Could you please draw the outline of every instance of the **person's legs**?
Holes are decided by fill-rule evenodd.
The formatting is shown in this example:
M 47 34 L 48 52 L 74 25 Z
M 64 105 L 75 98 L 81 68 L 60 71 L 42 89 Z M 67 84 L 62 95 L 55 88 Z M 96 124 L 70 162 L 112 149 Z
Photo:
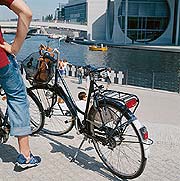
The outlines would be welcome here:
M 26 158 L 30 158 L 30 151 L 29 140 L 29 136 L 19 136 L 18 139 L 19 148 L 19 152 L 25 156 Z
M 37 165 L 40 161 L 40 157 L 35 157 L 30 153 L 29 139 L 28 135 L 32 134 L 31 133 L 30 120 L 29 107 L 29 103 L 27 97 L 26 87 L 25 86 L 22 78 L 20 74 L 19 68 L 15 61 L 14 63 L 11 55 L 9 58 L 10 58 L 11 63 L 5 67 L 0 69 L 0 83 L 6 94 L 7 98 L 8 115 L 9 117 L 11 127 L 10 132 L 11 136 L 16 136 L 18 139 L 19 148 L 20 156 L 18 156 L 17 161 L 19 165 L 24 164 L 23 167 L 25 167 L 27 162 L 31 160 L 31 164 L 27 166 L 33 166 Z

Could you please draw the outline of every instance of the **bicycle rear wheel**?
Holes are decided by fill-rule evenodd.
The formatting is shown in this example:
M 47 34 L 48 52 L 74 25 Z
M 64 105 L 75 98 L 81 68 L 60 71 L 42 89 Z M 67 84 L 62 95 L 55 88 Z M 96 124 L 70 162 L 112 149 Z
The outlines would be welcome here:
M 71 113 L 64 100 L 59 96 L 50 88 L 48 86 L 40 87 L 42 86 L 38 86 L 34 87 L 30 87 L 33 92 L 38 98 L 40 102 L 42 102 L 45 113 L 46 118 L 45 121 L 44 126 L 42 130 L 43 131 L 48 134 L 55 135 L 57 136 L 65 134 L 71 130 L 73 128 L 74 124 L 74 119 Z
M 36 134 L 37 133 L 43 128 L 45 119 L 43 107 L 42 106 L 38 99 L 33 92 L 28 89 L 27 90 L 29 104 L 30 120 L 30 124 L 32 132 L 32 134 Z
M 101 159 L 112 173 L 123 179 L 132 179 L 138 177 L 143 172 L 146 162 L 145 154 L 143 144 L 140 136 L 136 128 L 133 123 L 129 124 L 124 124 L 124 126 L 120 126 L 128 121 L 126 117 L 121 115 L 122 114 L 118 106 L 110 101 L 108 102 L 99 104 L 99 111 L 92 107 L 89 113 L 89 119 L 97 124 L 90 124 L 91 133 L 94 138 L 93 143 L 98 154 Z M 113 130 L 119 121 L 120 121 L 112 137 L 111 135 Z M 97 127 L 97 125 L 102 125 Z

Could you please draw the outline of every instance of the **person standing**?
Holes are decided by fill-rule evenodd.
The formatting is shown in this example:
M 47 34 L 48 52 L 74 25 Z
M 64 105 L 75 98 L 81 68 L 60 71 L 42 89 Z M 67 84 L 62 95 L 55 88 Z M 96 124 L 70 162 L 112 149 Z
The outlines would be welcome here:
M 82 80 L 83 72 L 82 73 L 83 69 L 81 66 L 79 66 L 77 71 L 78 83 L 81 84 L 82 84 Z
M 111 68 L 108 68 L 106 74 L 106 80 L 107 84 L 106 87 L 106 91 L 108 89 L 111 83 Z
M 63 61 L 64 71 L 65 78 L 67 75 L 67 70 L 68 62 L 65 58 Z
M 41 158 L 38 156 L 33 156 L 30 149 L 29 140 L 29 136 L 31 133 L 30 121 L 29 106 L 26 89 L 22 78 L 20 72 L 18 65 L 15 60 L 15 56 L 20 50 L 26 37 L 32 17 L 32 12 L 23 0 L 0 0 L 0 5 L 5 5 L 18 16 L 17 29 L 15 37 L 13 42 L 10 46 L 3 38 L 2 32 L 0 30 L 0 83 L 2 87 L 6 94 L 7 100 L 7 105 L 9 118 L 11 127 L 10 131 L 10 135 L 17 137 L 18 141 L 19 149 L 19 154 L 16 160 L 16 165 L 17 165 L 23 168 L 31 167 L 36 166 L 41 162 Z
M 59 60 L 59 68 L 61 75 L 64 75 L 64 65 L 63 60 Z

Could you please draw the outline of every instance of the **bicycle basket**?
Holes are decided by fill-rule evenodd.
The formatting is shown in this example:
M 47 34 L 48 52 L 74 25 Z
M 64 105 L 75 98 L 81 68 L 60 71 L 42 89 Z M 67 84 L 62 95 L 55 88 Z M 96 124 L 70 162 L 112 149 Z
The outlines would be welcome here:
M 40 56 L 39 52 L 34 52 L 25 59 L 22 63 L 22 65 L 26 73 L 26 77 L 29 82 L 32 83 L 39 83 L 39 84 L 43 83 L 47 83 L 53 78 L 54 74 L 54 65 L 52 61 L 46 58 L 44 58 L 41 56 Z

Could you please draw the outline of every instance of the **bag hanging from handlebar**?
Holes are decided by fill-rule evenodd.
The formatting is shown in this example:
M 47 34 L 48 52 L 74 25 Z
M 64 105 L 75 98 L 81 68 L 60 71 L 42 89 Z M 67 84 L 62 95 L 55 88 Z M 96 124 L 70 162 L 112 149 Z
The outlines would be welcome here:
M 39 63 L 37 72 L 34 77 L 34 80 L 40 82 L 48 82 L 52 79 L 53 75 L 53 62 L 50 60 L 46 58 L 41 57 L 38 59 Z
M 50 54 L 50 56 L 54 57 L 53 49 L 49 47 L 47 47 L 41 44 L 39 48 L 39 52 L 32 53 L 32 54 L 25 59 L 22 63 L 23 68 L 25 69 L 26 75 L 27 80 L 31 83 L 39 83 L 39 84 L 43 83 L 47 83 L 53 78 L 54 74 L 54 63 L 48 58 L 43 57 L 43 55 L 41 55 L 41 50 L 45 50 L 49 52 Z

